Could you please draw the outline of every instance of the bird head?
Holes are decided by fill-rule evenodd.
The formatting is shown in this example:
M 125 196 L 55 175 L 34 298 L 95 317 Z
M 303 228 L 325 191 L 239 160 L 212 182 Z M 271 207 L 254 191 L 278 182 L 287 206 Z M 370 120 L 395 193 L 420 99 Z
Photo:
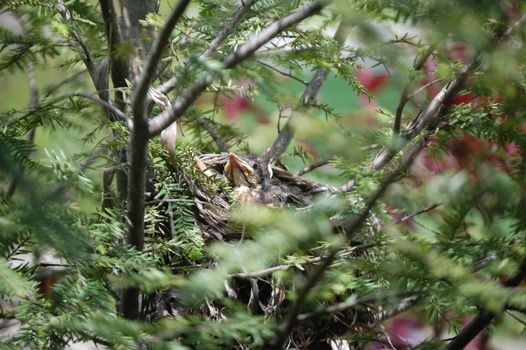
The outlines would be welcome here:
M 255 187 L 259 182 L 259 177 L 257 173 L 248 162 L 242 159 L 233 153 L 230 153 L 226 164 L 224 170 L 224 174 L 231 183 L 235 187 L 244 186 L 251 188 Z

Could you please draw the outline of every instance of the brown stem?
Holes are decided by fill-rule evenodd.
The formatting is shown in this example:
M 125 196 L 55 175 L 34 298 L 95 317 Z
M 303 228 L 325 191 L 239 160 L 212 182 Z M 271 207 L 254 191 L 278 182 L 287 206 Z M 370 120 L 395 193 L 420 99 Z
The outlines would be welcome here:
M 222 152 L 226 152 L 224 153 L 230 152 L 229 148 L 223 141 L 220 136 L 217 132 L 208 121 L 205 117 L 199 117 L 198 122 L 202 128 L 206 130 L 212 138 L 220 150 Z

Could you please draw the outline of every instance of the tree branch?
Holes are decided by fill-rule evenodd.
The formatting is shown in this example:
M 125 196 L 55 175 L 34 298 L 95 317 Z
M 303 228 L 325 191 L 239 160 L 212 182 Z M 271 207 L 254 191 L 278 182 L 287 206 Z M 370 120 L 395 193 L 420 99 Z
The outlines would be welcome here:
M 327 159 L 325 159 L 316 162 L 304 168 L 297 173 L 296 176 L 301 176 L 318 168 L 326 165 L 331 161 Z
M 313 15 L 321 10 L 327 3 L 322 0 L 318 0 L 311 3 L 283 18 L 273 23 L 268 26 L 249 41 L 244 44 L 236 51 L 226 58 L 223 62 L 223 68 L 228 69 L 232 68 L 252 55 L 258 49 L 273 38 L 283 30 Z M 156 136 L 164 129 L 181 117 L 186 110 L 206 88 L 212 81 L 212 76 L 207 76 L 182 92 L 179 98 L 173 103 L 171 108 L 163 112 L 149 121 L 149 133 L 150 137 Z
M 353 307 L 360 305 L 376 302 L 393 298 L 414 298 L 417 296 L 422 294 L 422 292 L 404 291 L 406 292 L 390 293 L 383 295 L 373 295 L 360 298 L 353 297 L 349 297 L 346 301 L 332 305 L 330 305 L 320 310 L 308 313 L 298 315 L 298 322 L 304 322 L 311 319 L 327 315 L 339 313 L 347 310 Z
M 88 51 L 80 35 L 76 29 L 72 29 L 71 33 L 76 44 L 81 58 L 89 73 L 93 81 L 95 81 L 95 73 L 96 69 L 94 64 Z M 63 18 L 67 22 L 71 22 L 73 21 L 70 10 L 66 6 L 63 0 L 59 0 L 58 3 L 57 8 Z
M 30 92 L 30 96 L 29 109 L 31 114 L 32 113 L 39 108 L 39 96 L 33 62 L 30 60 L 27 65 L 28 73 L 28 79 Z M 11 198 L 15 192 L 20 178 L 14 178 L 10 184 L 7 190 L 6 194 L 7 198 Z M 35 135 L 36 130 L 33 126 L 27 133 L 26 137 L 29 142 L 33 143 Z
M 444 104 L 458 92 L 470 74 L 479 66 L 481 55 L 477 54 L 468 65 L 465 66 L 453 81 L 443 87 L 441 91 L 435 96 L 416 120 L 415 119 L 406 132 L 400 135 L 401 140 L 394 143 L 389 147 L 382 150 L 376 157 L 372 165 L 372 170 L 378 170 L 384 166 L 409 142 L 425 128 L 432 128 L 440 121 L 444 114 L 443 109 Z
M 223 28 L 216 38 L 214 38 L 202 55 L 201 58 L 206 58 L 216 51 L 220 46 L 226 39 L 236 28 L 240 24 L 242 20 L 245 15 L 250 9 L 258 0 L 249 0 L 241 3 L 243 4 L 230 19 Z
M 305 81 L 292 74 L 281 70 L 263 61 L 255 59 L 255 63 L 256 62 L 274 71 L 279 74 L 290 78 L 294 80 L 299 82 L 304 85 L 308 85 L 308 82 Z
M 76 97 L 80 97 L 94 102 L 105 108 L 109 109 L 113 113 L 121 120 L 127 123 L 131 122 L 130 121 L 125 114 L 109 101 L 106 101 L 92 96 L 88 94 L 82 93 L 70 93 L 72 94 L 68 94 L 61 96 L 61 98 Z
M 374 171 L 383 167 L 401 150 L 424 129 L 432 129 L 440 122 L 444 115 L 444 109 L 445 103 L 453 97 L 460 90 L 467 79 L 480 65 L 481 57 L 480 51 L 471 60 L 457 75 L 456 78 L 442 88 L 440 92 L 432 99 L 424 110 L 411 124 L 406 132 L 400 135 L 400 139 L 389 147 L 384 148 L 376 157 L 371 167 Z M 489 45 L 493 45 L 497 42 L 507 39 L 526 19 L 526 16 L 523 16 L 504 31 L 494 33 L 493 38 Z
M 283 270 L 300 265 L 302 266 L 304 265 L 317 263 L 325 259 L 325 256 L 317 256 L 298 263 L 282 264 L 271 267 L 257 271 L 249 272 L 242 272 L 233 274 L 229 277 L 250 278 L 257 278 L 272 274 L 273 272 Z M 355 252 L 362 251 L 372 248 L 387 245 L 383 242 L 381 243 L 369 243 L 355 246 L 342 250 L 338 252 L 338 257 L 343 257 Z

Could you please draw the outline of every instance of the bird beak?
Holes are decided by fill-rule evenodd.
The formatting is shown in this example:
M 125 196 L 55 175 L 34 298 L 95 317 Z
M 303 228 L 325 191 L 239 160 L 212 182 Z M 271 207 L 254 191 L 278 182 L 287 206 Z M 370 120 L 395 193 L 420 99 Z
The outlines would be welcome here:
M 230 152 L 229 157 L 224 169 L 225 176 L 236 185 L 244 184 L 244 182 L 248 182 L 247 178 L 254 175 L 255 171 L 248 163 L 240 158 L 236 155 Z
M 225 172 L 231 174 L 233 173 L 235 169 L 239 169 L 242 173 L 247 174 L 252 174 L 254 173 L 254 169 L 245 161 L 240 158 L 236 155 L 230 152 L 228 161 L 225 167 Z

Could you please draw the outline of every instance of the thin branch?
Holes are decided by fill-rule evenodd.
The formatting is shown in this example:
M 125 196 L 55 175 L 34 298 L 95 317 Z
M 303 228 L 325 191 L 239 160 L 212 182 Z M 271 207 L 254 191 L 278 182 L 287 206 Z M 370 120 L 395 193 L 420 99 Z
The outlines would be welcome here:
M 408 95 L 407 96 L 407 101 L 411 100 L 414 97 L 419 93 L 424 90 L 431 86 L 440 82 L 441 80 L 440 78 L 436 78 L 430 82 L 421 86 Z
M 29 108 L 31 114 L 39 108 L 39 96 L 33 62 L 30 60 L 27 65 L 28 73 L 28 78 L 30 93 L 30 97 Z M 14 178 L 10 184 L 7 190 L 6 194 L 7 198 L 11 198 L 15 192 L 20 178 Z M 31 143 L 33 143 L 36 131 L 35 126 L 28 131 L 26 136 L 27 140 Z
M 80 71 L 65 79 L 47 88 L 45 92 L 42 96 L 44 98 L 48 97 L 51 95 L 63 86 L 79 77 L 82 74 L 86 71 Z M 29 108 L 29 110 L 21 116 L 17 118 L 11 120 L 5 123 L 5 127 L 8 128 L 22 121 L 31 116 L 36 112 L 43 108 L 40 104 L 35 108 Z
M 415 295 L 404 299 L 394 306 L 383 310 L 375 314 L 372 318 L 374 323 L 379 323 L 395 316 L 401 313 L 406 311 L 415 305 L 419 299 L 420 295 Z
M 297 106 L 297 109 L 301 110 L 309 106 L 314 103 L 320 90 L 326 79 L 328 72 L 326 69 L 321 68 L 316 71 L 312 79 L 307 85 L 303 93 Z M 285 152 L 292 141 L 295 132 L 292 124 L 293 114 L 289 118 L 281 130 L 280 130 L 276 139 L 273 143 L 271 150 L 272 155 L 274 159 L 279 159 L 284 152 Z M 342 41 L 343 39 L 342 32 L 343 26 L 341 21 L 334 35 L 336 39 Z
M 114 105 L 109 101 L 106 101 L 88 94 L 82 93 L 70 93 L 72 94 L 67 94 L 59 97 L 61 98 L 80 97 L 92 101 L 107 109 L 108 109 L 116 116 L 121 120 L 125 122 L 126 122 L 129 126 L 131 121 L 129 120 L 127 116 Z
M 402 114 L 406 103 L 410 100 L 409 92 L 411 83 L 410 81 L 404 88 L 399 101 L 398 105 L 396 109 L 395 114 L 393 129 L 393 134 L 397 136 L 400 132 Z M 426 61 L 436 48 L 437 44 L 433 42 L 428 48 L 414 63 L 413 67 L 415 71 L 420 70 Z
M 372 170 L 378 170 L 385 166 L 402 148 L 422 131 L 426 128 L 432 129 L 444 116 L 443 105 L 460 90 L 464 83 L 471 74 L 480 64 L 480 56 L 478 53 L 467 66 L 465 66 L 455 79 L 445 86 L 429 103 L 425 109 L 412 124 L 405 133 L 401 134 L 398 140 L 389 147 L 383 149 L 375 158 L 372 165 Z
M 278 349 L 282 349 L 283 345 L 297 322 L 297 318 L 303 308 L 303 306 L 310 292 L 315 286 L 335 259 L 337 253 L 337 249 L 332 249 L 328 255 L 322 260 L 320 265 L 309 275 L 304 285 L 298 292 L 295 301 L 283 321 L 278 327 L 277 333 L 274 338 L 270 346 L 263 348 Z
M 148 59 L 140 75 L 137 80 L 135 89 L 131 99 L 131 105 L 136 119 L 140 113 L 142 119 L 144 116 L 146 103 L 145 103 L 149 87 L 155 76 L 157 65 L 167 44 L 168 44 L 171 33 L 183 14 L 191 0 L 180 0 L 171 13 L 166 22 L 163 26 L 161 31 L 156 37 L 151 50 L 150 50 Z
M 301 176 L 318 168 L 326 165 L 331 161 L 327 159 L 323 160 L 321 160 L 314 163 L 304 168 L 297 173 L 296 176 Z
M 298 104 L 297 109 L 305 108 L 314 102 L 327 76 L 327 70 L 323 69 L 318 69 L 304 91 Z M 274 159 L 278 159 L 285 152 L 293 138 L 294 134 L 294 130 L 291 121 L 294 115 L 291 115 L 283 127 L 279 132 L 277 137 L 272 146 L 272 150 L 271 152 Z
M 314 258 L 307 259 L 299 263 L 298 262 L 286 264 L 282 264 L 271 267 L 257 271 L 249 272 L 242 272 L 233 274 L 229 277 L 250 278 L 257 278 L 269 275 L 276 271 L 286 270 L 292 267 L 298 266 L 305 266 L 303 265 L 318 263 L 324 259 L 325 259 L 325 256 L 312 257 Z M 385 241 L 380 243 L 372 243 L 364 244 L 345 249 L 338 252 L 338 257 L 340 258 L 350 254 L 358 251 L 362 251 L 366 250 L 370 248 L 383 246 L 387 244 Z
M 526 326 L 526 321 L 523 320 L 517 316 L 513 314 L 514 313 L 509 310 L 505 310 L 506 314 L 507 314 L 518 322 L 522 324 L 524 326 Z
M 244 16 L 250 9 L 258 0 L 249 0 L 244 3 L 242 1 L 242 5 L 225 25 L 217 37 L 212 40 L 205 51 L 201 54 L 200 59 L 204 59 L 208 58 L 211 54 L 215 52 L 226 39 L 237 27 L 242 21 Z M 174 89 L 176 84 L 178 80 L 176 77 L 172 77 L 167 81 L 159 87 L 159 91 L 164 94 L 169 92 Z
M 226 153 L 230 151 L 228 146 L 224 143 L 220 136 L 205 117 L 200 117 L 198 120 L 199 125 L 208 132 L 218 147 L 221 151 Z
M 355 179 L 351 179 L 346 183 L 336 190 L 336 192 L 342 193 L 346 193 L 351 191 L 354 187 L 356 185 L 356 181 Z
M 407 215 L 395 221 L 387 226 L 385 227 L 389 227 L 397 224 L 402 223 L 415 217 L 424 213 L 426 213 L 433 210 L 439 206 L 441 204 L 432 204 L 425 208 L 419 210 L 413 213 Z
M 96 68 L 92 60 L 89 52 L 80 35 L 76 29 L 72 28 L 71 33 L 76 44 L 81 58 L 89 73 L 93 80 L 94 80 Z M 73 22 L 72 16 L 70 11 L 66 6 L 63 0 L 58 1 L 57 9 L 60 13 L 66 22 Z
M 227 57 L 223 62 L 224 67 L 227 69 L 232 68 L 253 54 L 257 50 L 285 29 L 300 22 L 305 19 L 319 12 L 326 5 L 326 1 L 318 0 L 319 1 L 314 1 L 296 11 L 281 19 L 276 21 L 268 26 L 259 33 L 244 44 L 236 51 Z
M 413 291 L 405 291 L 407 292 L 391 293 L 380 295 L 373 295 L 361 298 L 349 297 L 346 301 L 332 305 L 326 307 L 320 310 L 309 313 L 302 314 L 298 315 L 298 322 L 304 322 L 311 319 L 327 315 L 334 314 L 342 312 L 359 305 L 367 304 L 381 301 L 393 298 L 404 298 L 415 297 L 424 293 L 420 291 L 415 292 Z
M 289 15 L 271 24 L 252 38 L 252 39 L 241 46 L 232 54 L 223 61 L 223 68 L 228 69 L 232 68 L 252 55 L 258 49 L 273 38 L 282 31 L 290 26 L 294 25 L 320 11 L 327 3 L 322 0 L 314 1 Z M 182 92 L 177 100 L 172 104 L 172 108 L 167 110 L 150 120 L 149 127 L 149 133 L 150 137 L 156 136 L 164 129 L 181 117 L 186 110 L 208 86 L 212 80 L 212 76 L 207 76 Z
M 276 72 L 281 75 L 288 77 L 301 83 L 304 85 L 308 85 L 308 82 L 305 81 L 295 76 L 290 73 L 285 72 L 263 61 L 255 59 L 254 61 Z

